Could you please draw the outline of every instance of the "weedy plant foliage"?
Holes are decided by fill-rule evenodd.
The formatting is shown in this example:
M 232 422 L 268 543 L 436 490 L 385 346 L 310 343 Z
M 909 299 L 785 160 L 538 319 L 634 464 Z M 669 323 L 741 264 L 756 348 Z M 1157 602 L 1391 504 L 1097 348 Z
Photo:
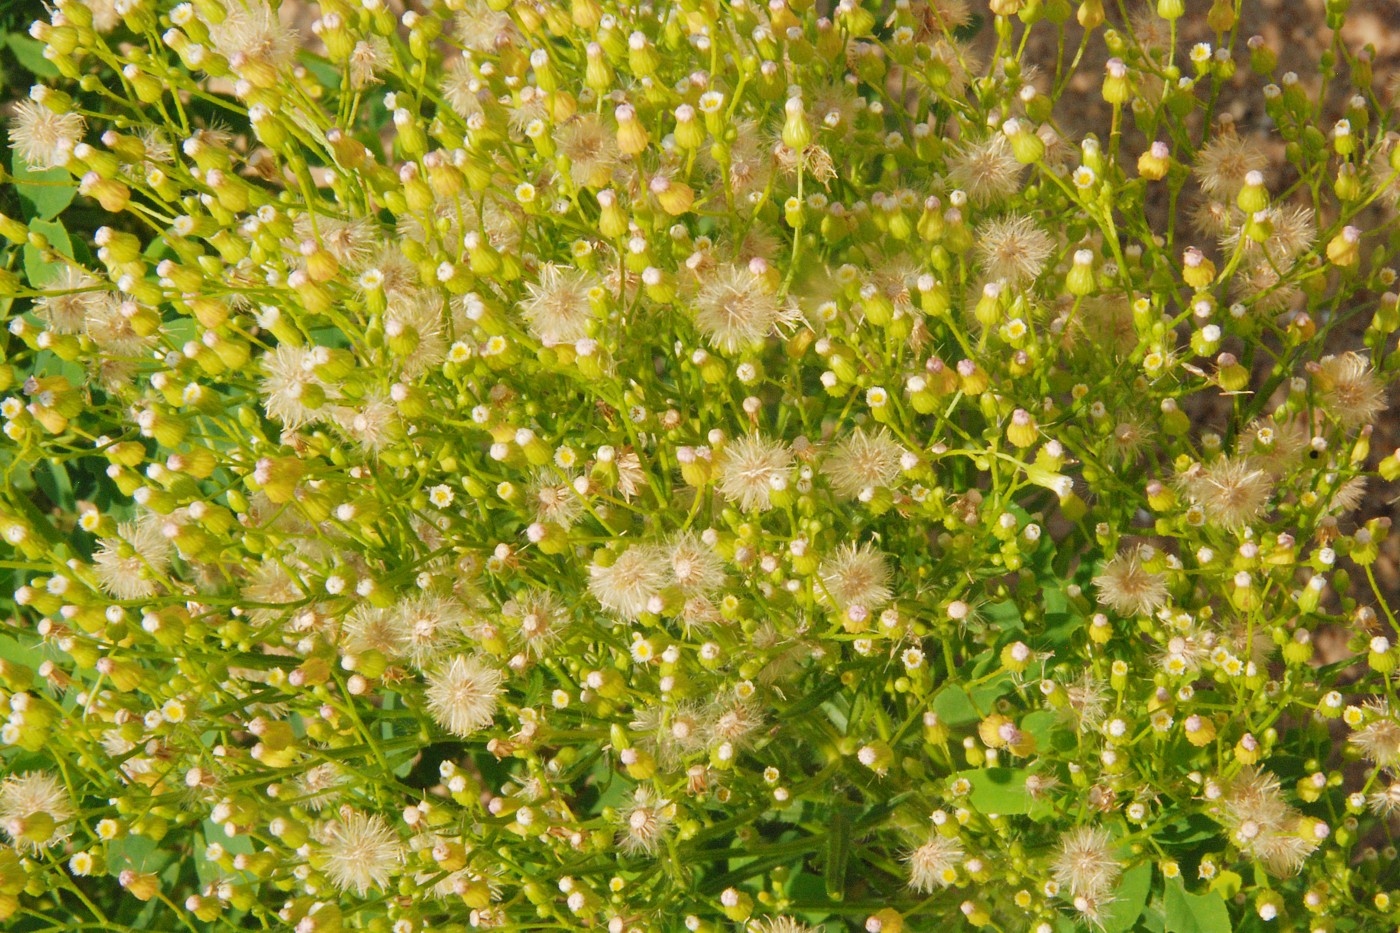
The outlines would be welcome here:
M 889 4 L 683 0 L 677 3 L 332 0 L 281 11 L 254 0 L 63 0 L 11 44 L 42 78 L 9 117 L 13 175 L 5 179 L 3 535 L 14 597 L 1 648 L 0 914 L 10 930 L 297 930 L 917 931 L 964 925 L 998 931 L 1381 931 L 1400 921 L 1393 820 L 1400 808 L 1396 619 L 1373 567 L 1390 526 L 1367 484 L 1400 475 L 1400 456 L 1369 448 L 1396 366 L 1396 85 L 1335 33 L 1314 74 L 1278 74 L 1275 49 L 1242 33 L 1240 3 L 1161 0 L 1139 10 L 1093 0 L 902 0 Z M 1086 92 L 1105 119 L 1083 137 L 1061 120 Z M 1267 117 L 1266 136 L 1228 119 L 1240 99 Z M 1328 27 L 1340 30 L 1347 0 L 1328 0 Z

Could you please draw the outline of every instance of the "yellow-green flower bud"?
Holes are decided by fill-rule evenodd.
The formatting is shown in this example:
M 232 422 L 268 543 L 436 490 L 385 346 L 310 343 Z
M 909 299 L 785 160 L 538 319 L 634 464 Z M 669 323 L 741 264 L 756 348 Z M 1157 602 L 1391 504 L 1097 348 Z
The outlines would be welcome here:
M 1111 58 L 1106 65 L 1106 75 L 1102 90 L 1103 99 L 1110 104 L 1119 105 L 1126 103 L 1131 97 L 1132 91 L 1127 65 L 1120 58 Z
M 802 100 L 796 96 L 788 99 L 784 107 L 785 116 L 781 137 L 783 144 L 799 154 L 811 144 L 813 136 L 811 128 L 807 120 Z

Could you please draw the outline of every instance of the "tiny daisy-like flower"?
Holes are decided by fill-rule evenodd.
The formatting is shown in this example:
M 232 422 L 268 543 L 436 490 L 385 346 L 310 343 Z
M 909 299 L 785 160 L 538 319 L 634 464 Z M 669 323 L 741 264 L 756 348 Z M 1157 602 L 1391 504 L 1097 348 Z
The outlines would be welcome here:
M 1011 214 L 983 224 L 977 228 L 978 240 L 977 249 L 983 270 L 991 280 L 1002 280 L 1012 285 L 1025 284 L 1038 278 L 1054 248 L 1053 240 L 1028 216 L 1021 214 Z
M 429 489 L 428 497 L 430 502 L 438 508 L 445 508 L 451 505 L 455 497 L 453 490 L 445 484 L 439 484 Z
M 793 452 L 784 442 L 753 434 L 731 442 L 723 448 L 719 466 L 719 491 L 728 501 L 737 503 L 745 511 L 765 511 L 773 507 L 770 497 L 775 482 L 785 482 L 793 464 Z
M 488 726 L 493 721 L 503 680 L 502 673 L 476 656 L 458 655 L 428 675 L 426 693 L 428 710 L 438 724 L 458 737 L 467 737 Z
M 364 896 L 372 889 L 384 890 L 403 859 L 403 848 L 398 836 L 380 815 L 360 813 L 347 807 L 342 809 L 338 817 L 321 827 L 318 834 L 325 863 L 324 871 L 331 883 L 341 891 Z
M 964 859 L 965 854 L 962 844 L 957 838 L 935 834 L 904 858 L 910 873 L 909 886 L 920 893 L 928 894 L 952 884 L 957 880 L 957 869 Z
M 1100 574 L 1092 580 L 1097 589 L 1099 602 L 1126 616 L 1149 614 L 1167 603 L 1168 591 L 1163 574 L 1149 572 L 1142 565 L 1141 550 L 1137 548 L 1117 554 L 1106 564 Z
M 74 815 L 72 803 L 65 788 L 56 776 L 43 771 L 32 771 L 7 777 L 0 786 L 0 828 L 16 846 L 34 851 L 54 845 L 68 838 L 71 830 L 67 825 Z
M 828 478 L 834 491 L 843 498 L 855 498 L 867 489 L 891 486 L 900 473 L 904 448 L 883 428 L 869 434 L 857 427 L 852 433 L 837 444 L 822 464 L 822 471 Z

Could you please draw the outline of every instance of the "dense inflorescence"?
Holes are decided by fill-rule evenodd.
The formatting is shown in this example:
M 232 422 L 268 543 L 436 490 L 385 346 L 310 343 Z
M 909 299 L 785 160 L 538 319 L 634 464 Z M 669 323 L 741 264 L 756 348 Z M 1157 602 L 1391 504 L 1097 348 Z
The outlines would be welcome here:
M 275 9 L 258 0 L 60 0 L 14 47 L 42 79 L 9 113 L 13 174 L 4 178 L 2 535 L 14 599 L 0 638 L 0 915 L 14 930 L 133 929 L 751 931 L 928 930 L 947 919 L 996 930 L 1386 930 L 1400 919 L 1392 828 L 1400 808 L 1397 622 L 1375 568 L 1390 526 L 1373 491 L 1400 475 L 1400 455 L 1370 449 L 1397 367 L 1395 86 L 1340 38 L 1346 0 L 1328 0 L 1332 44 L 1316 75 L 1280 74 L 1274 49 L 1242 32 L 1239 4 L 1161 0 L 1132 12 L 1093 0 L 954 0 L 614 3 L 610 0 L 329 0 Z M 1088 92 L 1103 123 L 1084 135 L 1063 118 L 1068 96 Z M 1238 98 L 1269 122 L 1263 137 L 1229 117 Z

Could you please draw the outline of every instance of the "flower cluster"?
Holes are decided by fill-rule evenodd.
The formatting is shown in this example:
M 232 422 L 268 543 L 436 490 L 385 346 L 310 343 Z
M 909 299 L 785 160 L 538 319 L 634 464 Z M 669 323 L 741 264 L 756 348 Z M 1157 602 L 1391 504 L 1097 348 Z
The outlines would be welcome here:
M 0 919 L 24 929 L 458 930 L 470 928 L 899 933 L 954 919 L 991 930 L 1384 929 L 1400 921 L 1392 830 L 1400 805 L 1400 633 L 1381 569 L 1390 525 L 1376 490 L 1400 477 L 1400 455 L 1370 449 L 1395 371 L 1399 87 L 1341 39 L 1347 0 L 1327 0 L 1332 45 L 1313 83 L 1245 28 L 1253 3 L 1156 1 L 1131 12 L 1092 0 L 837 2 L 510 0 L 58 0 L 14 46 L 39 80 L 9 113 L 13 165 L 0 192 L 4 308 L 0 530 L 13 593 L 0 634 Z M 1089 134 L 1064 115 L 1075 94 L 1093 95 Z M 1269 120 L 1267 135 L 1236 124 L 1246 102 Z

